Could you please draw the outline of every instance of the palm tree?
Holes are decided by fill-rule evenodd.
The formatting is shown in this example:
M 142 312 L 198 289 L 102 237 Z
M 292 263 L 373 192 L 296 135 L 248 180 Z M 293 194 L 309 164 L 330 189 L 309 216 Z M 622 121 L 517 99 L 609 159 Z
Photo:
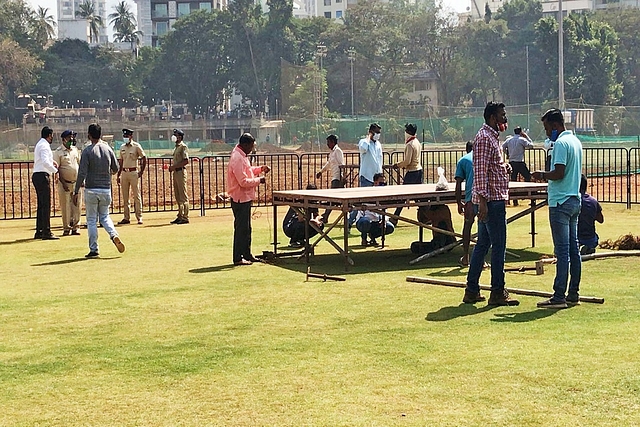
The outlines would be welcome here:
M 33 16 L 35 38 L 44 46 L 50 40 L 54 38 L 55 34 L 55 28 L 57 25 L 56 21 L 53 15 L 49 14 L 49 9 L 39 5 Z
M 124 33 L 129 32 L 130 28 L 135 28 L 136 24 L 136 19 L 134 15 L 130 10 L 128 4 L 123 0 L 114 7 L 115 12 L 108 15 L 109 22 L 113 27 L 115 33 Z
M 88 22 L 89 26 L 90 34 L 90 42 L 98 42 L 98 38 L 101 28 L 103 28 L 103 22 L 101 16 L 97 14 L 95 9 L 95 5 L 92 0 L 86 0 L 79 5 L 79 10 L 75 11 L 76 16 L 84 19 Z
M 120 31 L 114 33 L 114 38 L 116 42 L 129 42 L 131 45 L 131 50 L 136 57 L 137 55 L 137 48 L 140 43 L 140 38 L 144 35 L 142 31 L 138 30 L 131 23 L 131 25 L 121 28 Z

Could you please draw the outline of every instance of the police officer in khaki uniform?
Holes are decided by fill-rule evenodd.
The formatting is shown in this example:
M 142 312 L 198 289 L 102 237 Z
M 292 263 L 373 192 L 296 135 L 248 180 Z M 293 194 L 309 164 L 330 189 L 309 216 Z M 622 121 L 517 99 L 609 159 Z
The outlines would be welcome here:
M 168 171 L 173 172 L 174 195 L 178 206 L 178 214 L 176 219 L 170 222 L 174 224 L 189 224 L 188 216 L 189 212 L 189 201 L 187 193 L 187 172 L 186 167 L 189 163 L 188 150 L 186 145 L 183 141 L 184 133 L 181 129 L 174 129 L 171 140 L 176 144 L 173 154 L 173 161 Z
M 134 209 L 138 224 L 142 224 L 142 201 L 139 186 L 139 181 L 142 176 L 146 166 L 146 155 L 141 146 L 138 142 L 133 141 L 133 130 L 126 129 L 122 129 L 124 142 L 120 149 L 119 168 L 117 175 L 117 183 L 121 186 L 124 203 L 124 218 L 118 223 L 119 225 L 130 224 L 130 190 L 134 203 Z M 140 159 L 140 169 L 137 168 Z
M 75 186 L 79 168 L 80 158 L 80 152 L 75 145 L 75 137 L 76 133 L 66 129 L 61 135 L 62 145 L 53 152 L 53 159 L 58 165 L 58 195 L 60 203 L 64 232 L 63 230 L 63 236 L 74 235 L 81 235 L 78 230 L 80 217 L 80 211 L 79 206 L 82 204 L 75 205 L 72 200 L 72 193 Z

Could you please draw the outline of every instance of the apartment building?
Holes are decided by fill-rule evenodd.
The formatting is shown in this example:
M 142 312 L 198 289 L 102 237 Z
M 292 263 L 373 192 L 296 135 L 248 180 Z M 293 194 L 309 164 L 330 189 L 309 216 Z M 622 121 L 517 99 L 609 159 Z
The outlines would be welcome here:
M 169 32 L 177 19 L 198 10 L 206 10 L 210 11 L 214 9 L 219 10 L 226 9 L 229 0 L 198 0 L 194 1 L 182 0 L 135 0 L 137 7 L 137 12 L 138 28 L 144 35 L 141 41 L 141 46 L 150 46 L 157 47 L 161 42 L 161 37 Z

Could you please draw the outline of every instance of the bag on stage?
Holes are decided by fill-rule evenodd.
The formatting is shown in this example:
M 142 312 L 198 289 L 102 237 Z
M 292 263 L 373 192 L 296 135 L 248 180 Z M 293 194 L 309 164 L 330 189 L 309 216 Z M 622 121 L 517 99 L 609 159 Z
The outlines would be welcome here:
M 442 191 L 447 190 L 449 189 L 449 185 L 447 180 L 445 176 L 445 172 L 444 168 L 440 167 L 437 168 L 438 178 L 438 182 L 436 183 L 435 190 L 438 191 Z

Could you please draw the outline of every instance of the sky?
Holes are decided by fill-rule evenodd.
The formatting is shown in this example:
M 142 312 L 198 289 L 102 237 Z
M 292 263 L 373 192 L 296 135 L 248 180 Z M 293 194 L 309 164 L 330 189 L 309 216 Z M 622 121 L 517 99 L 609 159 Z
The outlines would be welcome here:
M 33 9 L 37 9 L 37 6 L 41 6 L 49 9 L 49 13 L 53 15 L 57 18 L 57 0 L 27 0 Z M 470 5 L 470 0 L 443 0 L 443 4 L 457 12 L 465 12 Z M 107 10 L 107 14 L 112 13 L 115 5 L 119 3 L 120 0 L 106 0 Z M 133 12 L 135 13 L 137 9 L 133 0 L 127 0 Z M 108 34 L 111 41 L 113 37 L 113 30 L 108 27 Z

